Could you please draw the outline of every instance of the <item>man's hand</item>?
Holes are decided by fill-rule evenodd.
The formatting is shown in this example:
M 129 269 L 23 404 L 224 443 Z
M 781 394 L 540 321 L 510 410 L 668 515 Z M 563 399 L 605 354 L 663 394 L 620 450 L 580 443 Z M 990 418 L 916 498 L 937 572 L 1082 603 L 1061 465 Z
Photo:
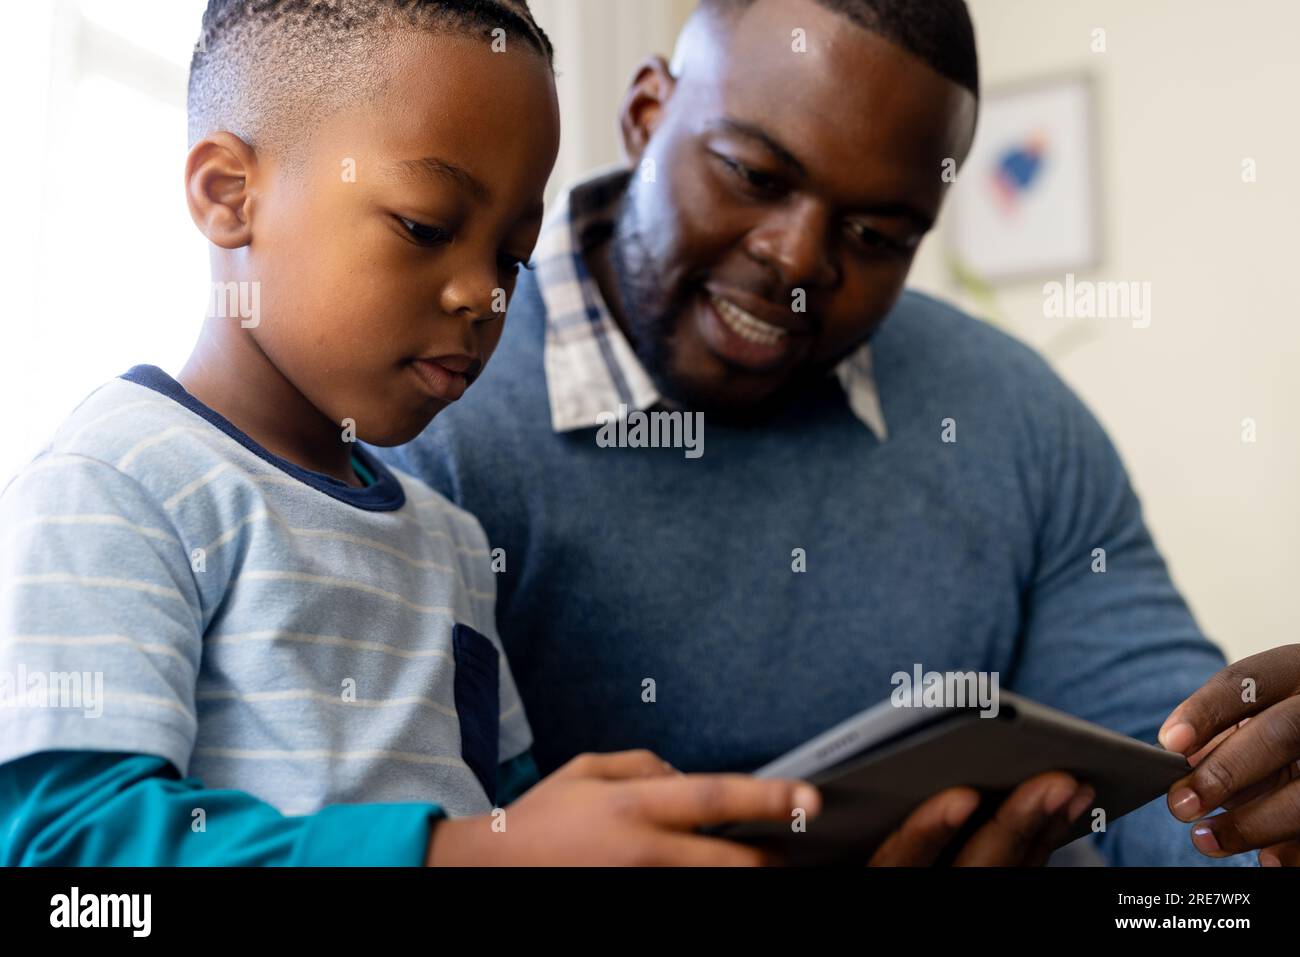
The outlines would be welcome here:
M 1260 848 L 1260 864 L 1300 866 L 1300 734 L 1300 644 L 1293 644 L 1248 657 L 1222 670 L 1172 711 L 1158 737 L 1167 750 L 1185 754 L 1195 770 L 1169 788 L 1169 809 L 1180 821 L 1199 821 L 1192 833 L 1193 844 L 1204 854 L 1217 858 Z M 1203 816 L 1219 806 L 1226 812 L 1202 821 Z
M 1064 772 L 1048 772 L 1023 782 L 959 850 L 953 862 L 955 866 L 1041 866 L 1068 835 L 1071 824 L 1090 806 L 1096 792 Z M 979 805 L 979 794 L 969 787 L 957 787 L 937 793 L 917 808 L 877 850 L 869 862 L 873 866 L 931 866 L 945 853 L 958 831 Z
M 731 822 L 763 820 L 790 823 L 795 809 L 803 809 L 810 820 L 820 811 L 820 795 L 814 787 L 799 781 L 762 779 L 740 774 L 681 774 L 648 750 L 578 755 L 532 788 L 504 812 L 504 829 L 493 829 L 493 815 L 443 820 L 434 826 L 426 862 L 431 865 L 728 865 L 751 866 L 780 863 L 769 854 L 751 847 L 694 832 L 698 827 Z

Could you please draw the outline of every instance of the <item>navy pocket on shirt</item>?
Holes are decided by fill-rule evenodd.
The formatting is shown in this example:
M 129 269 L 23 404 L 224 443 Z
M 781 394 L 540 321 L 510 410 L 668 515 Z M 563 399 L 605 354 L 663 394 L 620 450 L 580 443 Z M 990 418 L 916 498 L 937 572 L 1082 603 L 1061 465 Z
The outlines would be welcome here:
M 499 758 L 499 661 L 497 649 L 486 637 L 467 625 L 456 623 L 453 630 L 453 647 L 455 663 L 454 689 L 455 705 L 460 721 L 462 758 L 479 780 L 490 801 L 495 807 Z

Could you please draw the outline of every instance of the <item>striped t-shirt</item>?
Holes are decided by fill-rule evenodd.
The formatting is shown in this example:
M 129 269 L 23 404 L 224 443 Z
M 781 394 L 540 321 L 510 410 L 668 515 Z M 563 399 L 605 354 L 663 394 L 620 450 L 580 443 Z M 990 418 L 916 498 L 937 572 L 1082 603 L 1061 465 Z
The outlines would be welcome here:
M 76 409 L 47 448 L 0 494 L 0 763 L 45 750 L 96 750 L 159 755 L 206 786 L 249 792 L 288 814 L 306 814 L 335 803 L 430 801 L 452 815 L 484 813 L 494 806 L 497 766 L 527 751 L 532 740 L 494 625 L 495 584 L 486 537 L 475 519 L 409 475 L 391 470 L 358 446 L 354 456 L 375 481 L 361 489 L 301 468 L 267 451 L 157 368 L 141 366 L 99 388 Z

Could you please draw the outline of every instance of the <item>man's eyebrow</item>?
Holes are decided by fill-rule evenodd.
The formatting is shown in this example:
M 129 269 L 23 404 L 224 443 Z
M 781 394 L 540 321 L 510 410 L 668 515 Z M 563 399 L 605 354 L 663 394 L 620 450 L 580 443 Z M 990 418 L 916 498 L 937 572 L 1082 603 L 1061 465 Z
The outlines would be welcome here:
M 722 118 L 714 126 L 726 132 L 759 142 L 783 164 L 789 167 L 800 175 L 806 177 L 807 173 L 802 163 L 786 148 L 759 126 L 746 122 L 730 118 Z
M 760 126 L 731 118 L 724 118 L 713 124 L 717 129 L 758 142 L 777 158 L 781 163 L 796 172 L 800 177 L 807 178 L 807 171 L 803 164 L 786 148 Z M 868 214 L 909 220 L 924 232 L 928 232 L 934 225 L 934 219 L 918 208 L 903 202 L 887 202 L 863 205 L 859 211 Z
M 907 219 L 920 229 L 922 233 L 928 232 L 934 226 L 934 220 L 920 210 L 906 203 L 898 202 L 869 204 L 861 208 L 862 213 L 890 218 Z
M 439 178 L 450 182 L 468 193 L 477 201 L 485 203 L 490 200 L 491 193 L 487 186 L 465 169 L 451 162 L 431 156 L 397 162 L 391 167 L 391 171 L 400 177 L 415 178 Z

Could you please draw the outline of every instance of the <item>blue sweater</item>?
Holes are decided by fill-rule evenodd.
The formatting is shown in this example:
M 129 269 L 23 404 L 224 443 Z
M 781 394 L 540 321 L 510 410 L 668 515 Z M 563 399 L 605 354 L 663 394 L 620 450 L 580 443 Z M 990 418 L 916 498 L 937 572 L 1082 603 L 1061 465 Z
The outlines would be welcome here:
M 998 671 L 1003 687 L 1151 743 L 1172 708 L 1224 664 L 1222 654 L 1203 636 L 1169 577 L 1118 455 L 1096 420 L 1039 356 L 999 331 L 933 299 L 907 292 L 873 340 L 875 371 L 889 437 L 880 443 L 852 412 L 833 378 L 761 428 L 727 428 L 706 420 L 703 457 L 687 459 L 680 449 L 598 447 L 595 428 L 556 434 L 551 427 L 542 355 L 545 313 L 535 276 L 521 278 L 500 348 L 479 382 L 412 444 L 383 454 L 477 516 L 507 563 L 499 577 L 498 626 L 535 734 L 534 754 L 543 774 L 577 753 L 647 746 L 683 770 L 752 769 L 890 694 L 897 670 Z M 1116 864 L 1207 864 L 1160 799 L 1112 825 L 1096 844 Z M 806 554 L 806 572 L 792 572 L 795 548 Z M 1096 548 L 1105 549 L 1105 573 L 1093 572 Z M 943 442 L 945 419 L 954 420 L 956 442 Z

